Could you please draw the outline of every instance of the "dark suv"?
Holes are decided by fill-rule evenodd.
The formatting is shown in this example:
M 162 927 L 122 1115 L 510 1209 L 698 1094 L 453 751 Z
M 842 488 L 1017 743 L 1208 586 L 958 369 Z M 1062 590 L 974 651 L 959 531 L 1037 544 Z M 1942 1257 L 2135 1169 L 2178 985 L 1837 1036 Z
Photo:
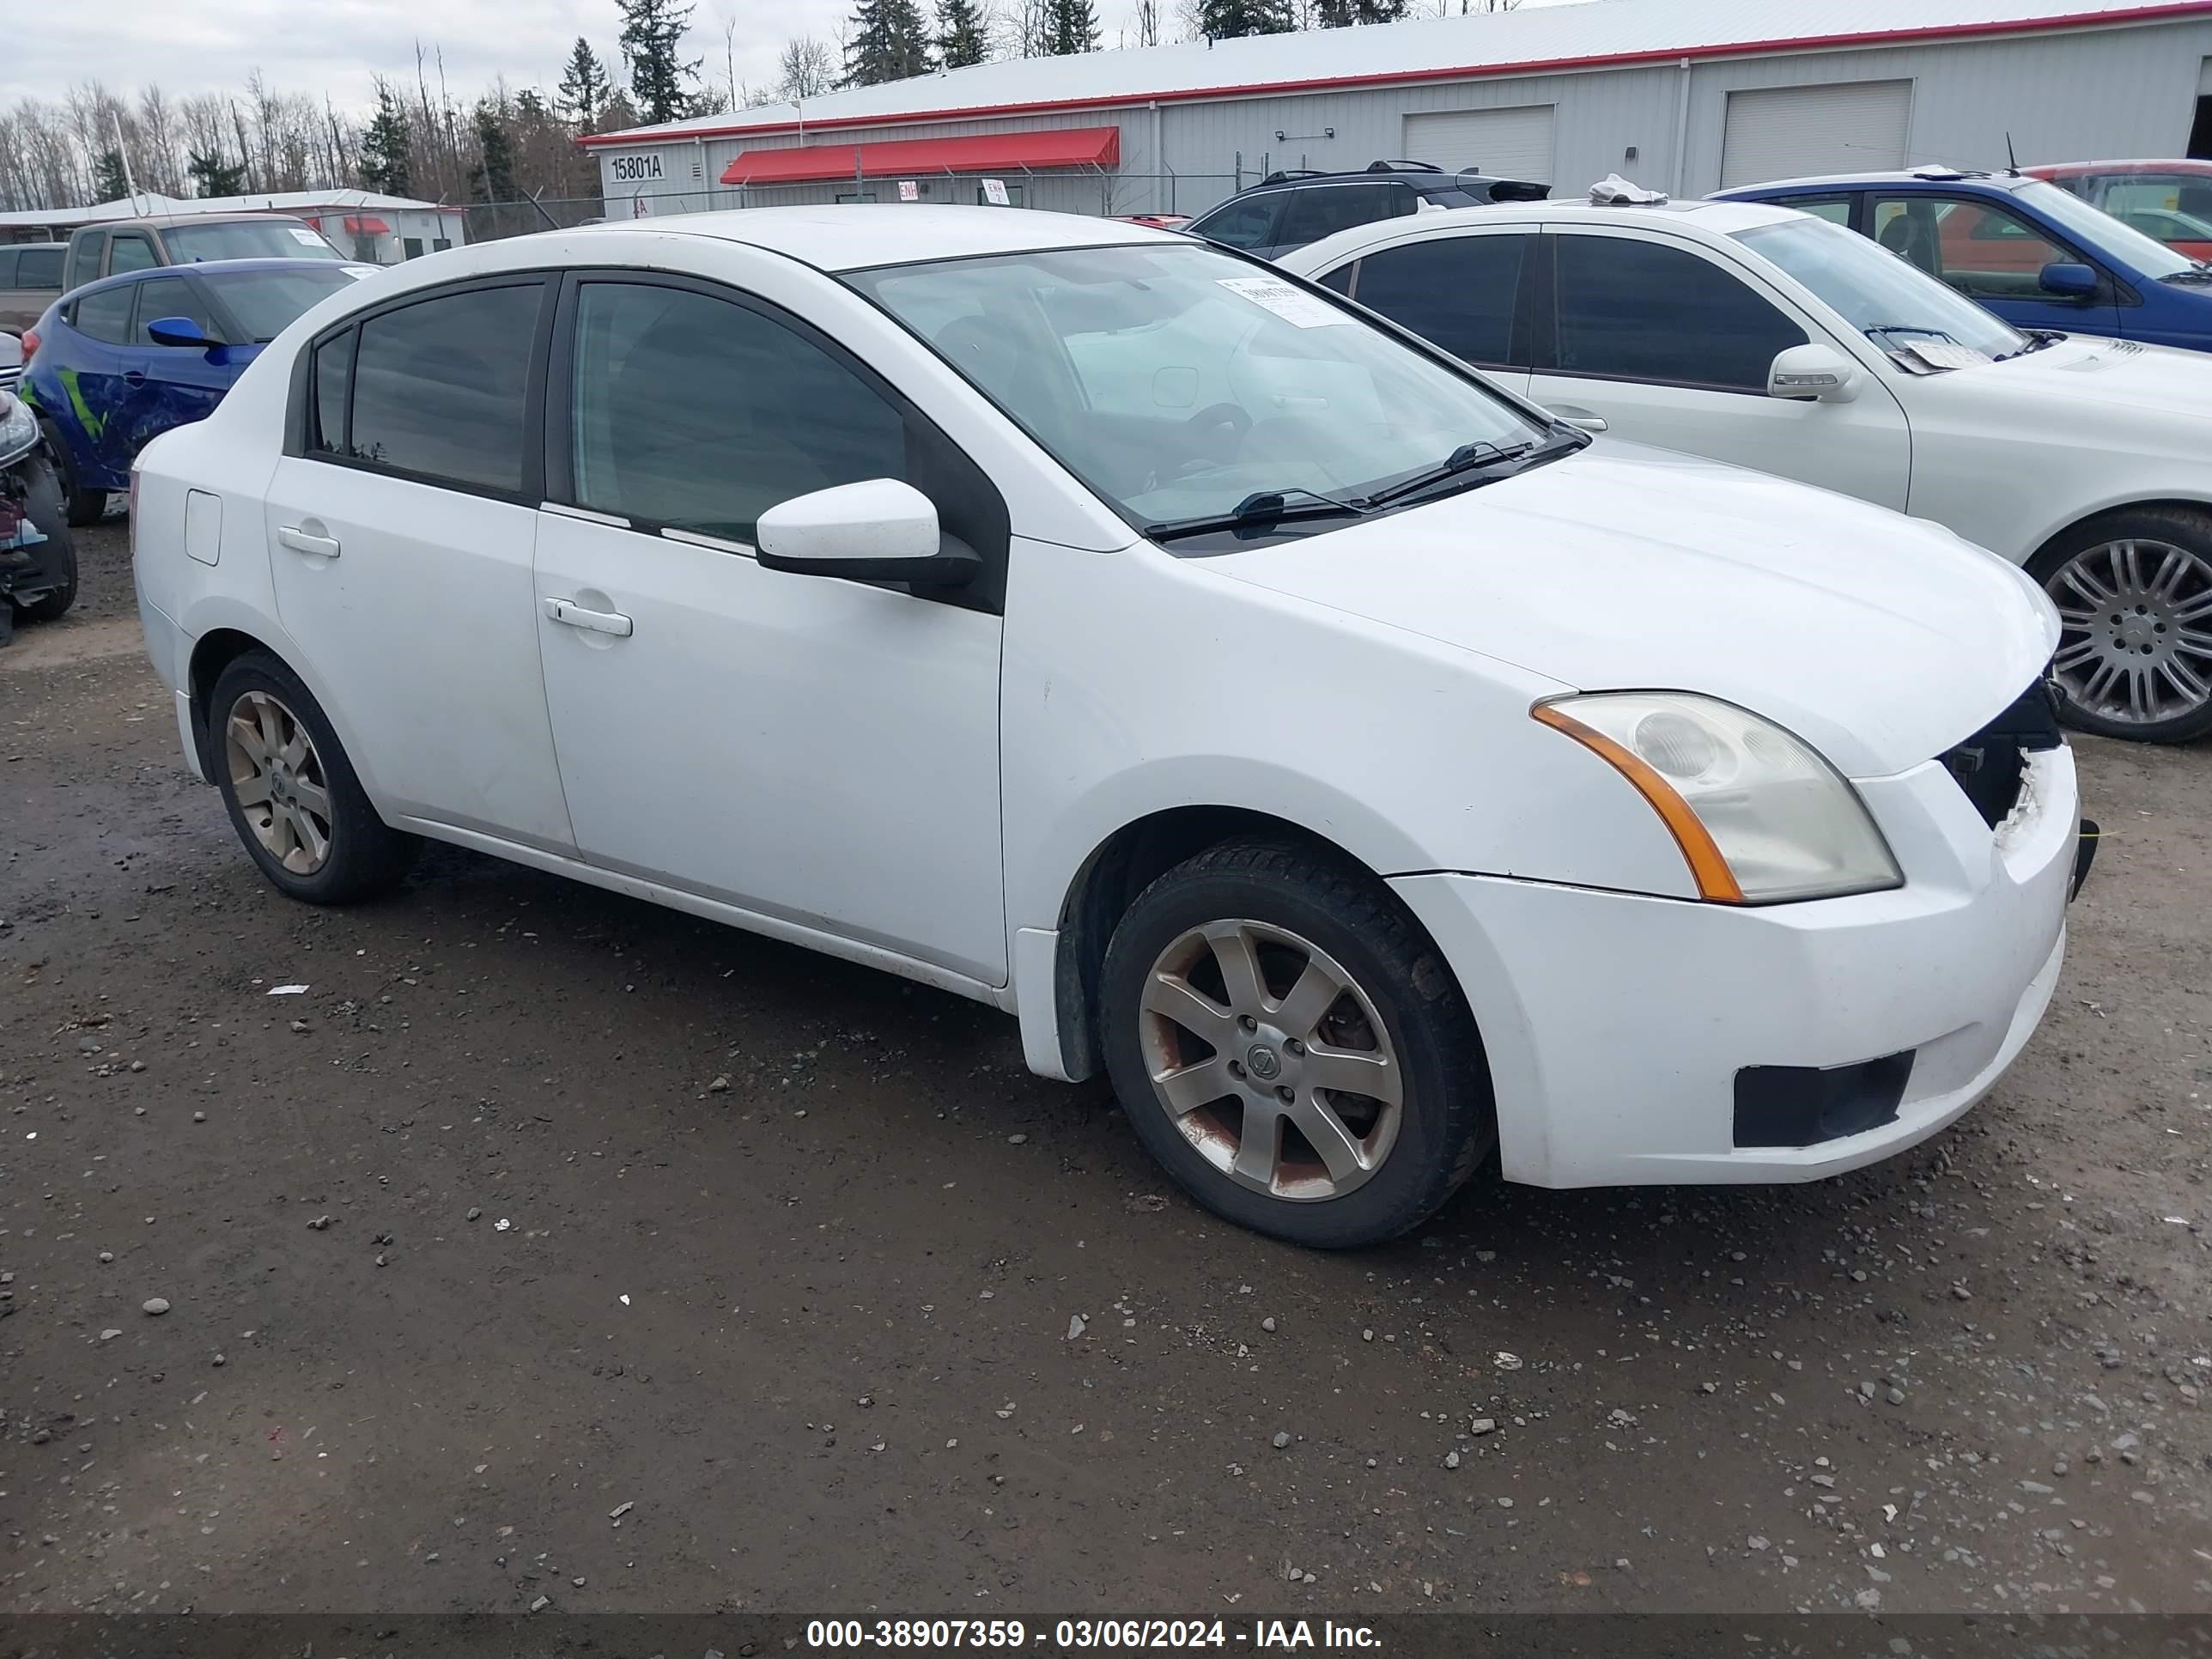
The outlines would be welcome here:
M 1449 173 L 1428 163 L 1385 159 L 1359 172 L 1279 171 L 1182 228 L 1188 233 L 1268 259 L 1352 226 L 1414 213 L 1425 203 L 1443 210 L 1498 202 L 1546 200 L 1550 191 L 1547 185 L 1493 178 L 1470 172 Z

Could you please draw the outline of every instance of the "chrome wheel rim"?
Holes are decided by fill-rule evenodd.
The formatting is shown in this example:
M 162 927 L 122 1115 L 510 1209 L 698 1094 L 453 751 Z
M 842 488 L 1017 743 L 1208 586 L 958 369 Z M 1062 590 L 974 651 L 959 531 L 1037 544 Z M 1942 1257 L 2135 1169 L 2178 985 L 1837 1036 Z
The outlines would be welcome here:
M 241 815 L 258 842 L 288 872 L 311 877 L 328 861 L 332 841 L 332 809 L 323 764 L 306 727 L 280 700 L 264 692 L 252 690 L 234 702 L 225 722 L 225 748 L 230 781 Z
M 2100 544 L 2075 555 L 2051 578 L 2045 589 L 2059 611 L 2063 630 L 2051 671 L 2076 708 L 2121 724 L 2150 725 L 2191 714 L 2212 699 L 2212 562 L 2185 548 L 2154 539 L 2131 538 Z
M 1179 1133 L 1218 1170 L 1247 1188 L 1280 1199 L 1310 1202 L 1341 1197 L 1370 1180 L 1389 1157 L 1401 1127 L 1404 1083 L 1388 1030 L 1371 1000 L 1346 970 L 1309 941 L 1284 928 L 1250 920 L 1224 920 L 1184 933 L 1159 954 L 1147 976 L 1139 1012 L 1141 1048 L 1156 1100 Z

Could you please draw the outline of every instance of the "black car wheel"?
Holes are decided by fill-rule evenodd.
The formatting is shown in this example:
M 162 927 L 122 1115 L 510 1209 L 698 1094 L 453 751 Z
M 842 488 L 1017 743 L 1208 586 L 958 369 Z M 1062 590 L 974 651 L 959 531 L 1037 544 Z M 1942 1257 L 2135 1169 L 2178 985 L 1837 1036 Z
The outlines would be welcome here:
M 42 622 L 56 621 L 71 609 L 78 589 L 78 566 L 73 536 L 64 508 L 64 489 L 52 466 L 39 455 L 26 464 L 31 470 L 25 503 L 30 522 L 48 539 L 34 554 L 52 578 L 52 585 L 31 598 L 14 600 L 19 615 L 27 619 Z

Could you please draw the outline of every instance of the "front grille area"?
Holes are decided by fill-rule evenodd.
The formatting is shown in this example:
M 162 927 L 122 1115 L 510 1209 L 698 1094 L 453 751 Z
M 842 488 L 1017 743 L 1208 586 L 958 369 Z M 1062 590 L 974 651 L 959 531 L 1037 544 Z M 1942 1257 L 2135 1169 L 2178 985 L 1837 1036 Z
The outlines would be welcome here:
M 1939 758 L 1986 823 L 1994 829 L 2003 822 L 2017 803 L 2027 754 L 2058 747 L 2063 740 L 2057 719 L 2056 700 L 2047 681 L 2039 678 L 1983 728 Z

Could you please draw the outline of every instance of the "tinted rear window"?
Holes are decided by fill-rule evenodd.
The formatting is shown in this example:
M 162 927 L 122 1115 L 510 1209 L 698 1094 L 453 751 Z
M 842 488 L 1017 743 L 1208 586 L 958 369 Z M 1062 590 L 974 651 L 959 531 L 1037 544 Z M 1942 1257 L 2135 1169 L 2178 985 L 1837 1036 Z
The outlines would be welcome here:
M 355 369 L 349 447 L 354 458 L 429 477 L 507 492 L 520 491 L 524 472 L 525 398 L 541 294 L 539 283 L 444 294 L 373 318 L 362 325 Z
M 21 249 L 14 284 L 21 288 L 58 289 L 61 287 L 64 247 L 58 246 Z
M 132 284 L 124 283 L 84 295 L 76 303 L 71 320 L 77 330 L 91 338 L 108 343 L 123 344 L 128 341 L 135 291 Z

